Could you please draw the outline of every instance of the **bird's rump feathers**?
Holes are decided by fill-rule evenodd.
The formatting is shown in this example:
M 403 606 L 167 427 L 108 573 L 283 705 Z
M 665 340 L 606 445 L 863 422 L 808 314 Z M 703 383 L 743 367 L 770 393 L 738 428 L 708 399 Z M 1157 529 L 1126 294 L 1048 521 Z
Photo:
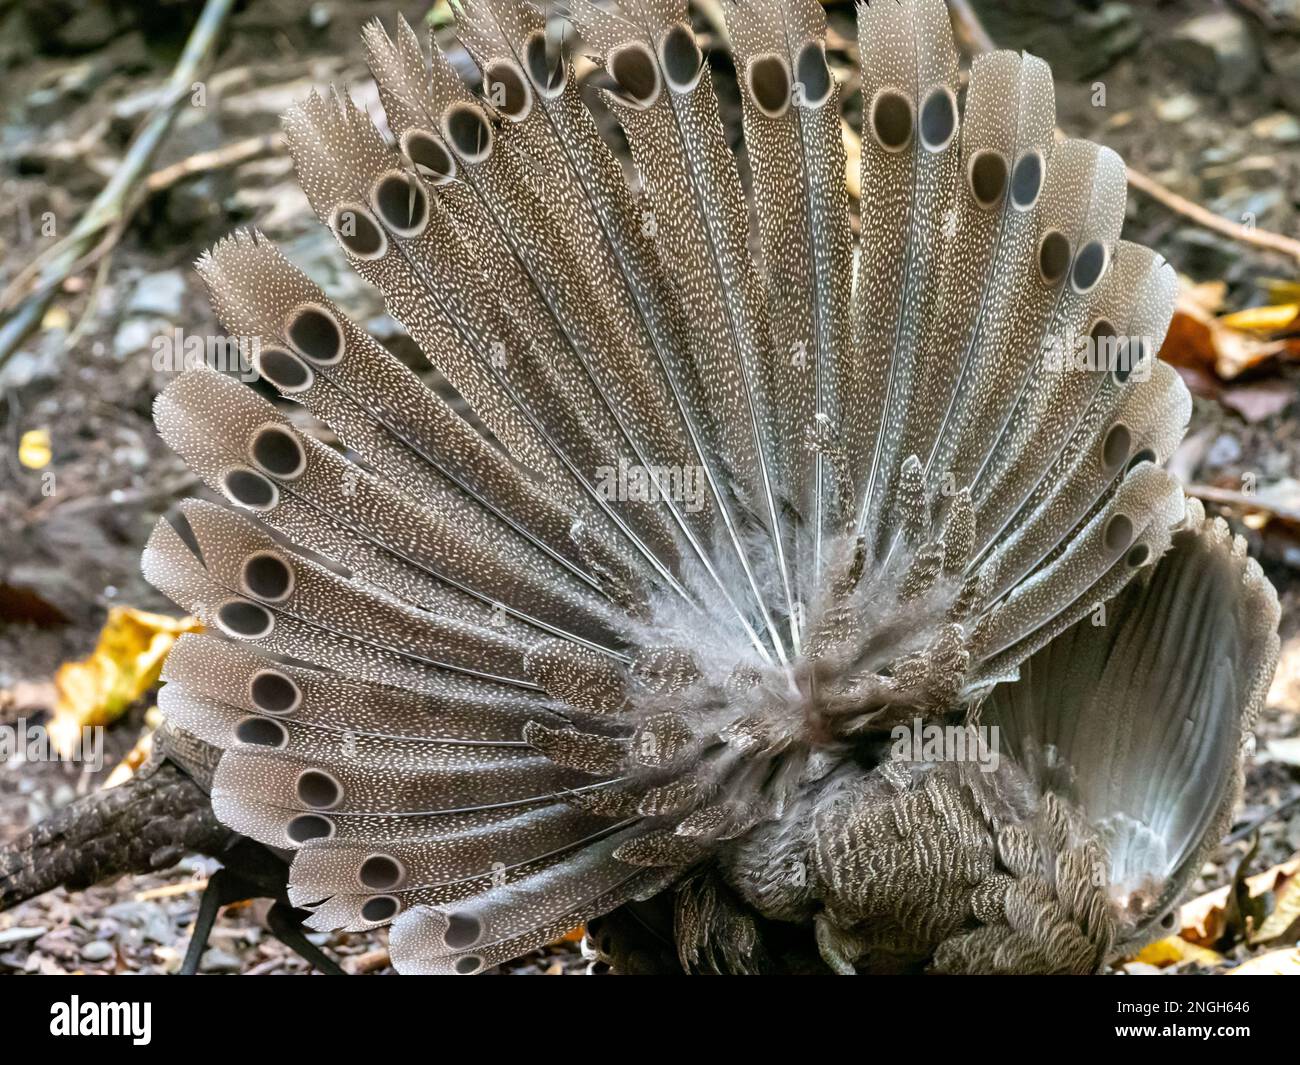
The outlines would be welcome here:
M 1183 435 L 1190 403 L 1176 375 L 1154 357 L 1173 309 L 1174 273 L 1156 254 L 1120 239 L 1126 184 L 1118 157 L 1085 141 L 1055 141 L 1051 73 L 1035 57 L 998 52 L 976 61 L 961 109 L 956 53 L 941 0 L 881 0 L 859 8 L 863 95 L 861 239 L 851 233 L 836 82 L 825 61 L 825 16 L 813 0 L 738 0 L 725 6 L 742 99 L 749 196 L 725 137 L 710 73 L 679 0 L 568 5 L 572 25 L 608 75 L 602 99 L 621 125 L 639 181 L 631 188 L 584 100 L 558 24 L 516 0 L 460 0 L 458 33 L 484 76 L 479 95 L 404 22 L 364 34 L 387 131 L 342 95 L 311 96 L 284 118 L 289 146 L 312 208 L 475 416 L 473 424 L 364 332 L 259 234 L 235 234 L 198 264 L 227 328 L 255 342 L 260 376 L 333 430 L 340 447 L 319 442 L 250 390 L 208 369 L 185 373 L 156 402 L 159 431 L 233 508 L 192 501 L 154 532 L 143 562 L 148 578 L 210 627 L 172 652 L 160 703 L 171 724 L 223 749 L 211 796 L 223 822 L 267 844 L 295 849 L 290 892 L 319 928 L 391 926 L 393 959 L 403 971 L 475 973 L 705 868 L 764 920 L 802 922 L 832 968 L 932 959 L 938 968 L 1092 968 L 1159 917 L 1232 800 L 1237 748 L 1270 660 L 1267 585 L 1218 527 L 1204 527 L 1162 465 Z M 889 762 L 889 730 L 918 721 L 999 722 L 1013 747 L 1001 772 Z M 1057 949 L 997 953 L 991 939 L 1022 919 L 1015 893 L 1076 854 L 1107 870 L 1085 899 L 1049 883 Z M 731 918 L 727 957 L 759 957 L 752 920 Z M 1132 745 L 1086 740 L 1115 717 Z M 1188 781 L 1207 772 L 1223 784 L 1188 800 Z M 1093 633 L 1090 619 L 1108 602 L 1114 623 Z M 1188 609 L 1215 614 L 1184 633 Z

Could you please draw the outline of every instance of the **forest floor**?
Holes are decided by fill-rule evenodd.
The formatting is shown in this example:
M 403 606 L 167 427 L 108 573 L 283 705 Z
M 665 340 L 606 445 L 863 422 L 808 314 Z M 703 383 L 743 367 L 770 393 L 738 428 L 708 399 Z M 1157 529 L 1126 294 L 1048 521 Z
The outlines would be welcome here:
M 178 328 L 198 337 L 220 332 L 191 262 L 211 243 L 238 225 L 258 225 L 347 310 L 414 365 L 413 347 L 373 292 L 348 271 L 332 238 L 313 218 L 282 149 L 232 167 L 200 173 L 149 196 L 121 237 L 97 282 L 94 269 L 70 277 L 36 333 L 0 369 L 0 722 L 45 722 L 56 703 L 55 671 L 90 654 L 110 607 L 176 613 L 139 575 L 139 552 L 156 518 L 200 486 L 154 433 L 150 405 L 171 374 L 153 367 L 152 342 Z M 1039 51 L 1058 69 L 1058 123 L 1068 135 L 1095 138 L 1168 187 L 1225 218 L 1300 237 L 1300 3 L 1261 2 L 1253 15 L 1205 2 L 1082 5 L 1018 2 L 979 5 L 998 44 Z M 43 8 L 0 1 L 0 290 L 88 207 L 157 96 L 188 30 L 191 6 L 64 0 Z M 1169 352 L 1195 394 L 1191 429 L 1171 465 L 1187 484 L 1234 494 L 1248 484 L 1266 506 L 1206 504 L 1244 535 L 1277 588 L 1283 605 L 1283 659 L 1262 719 L 1233 833 L 1255 824 L 1258 832 L 1229 842 L 1203 871 L 1197 894 L 1229 883 L 1258 835 L 1248 871 L 1262 872 L 1300 853 L 1300 582 L 1300 365 L 1282 353 L 1225 376 L 1234 348 L 1216 366 L 1200 352 Z M 303 0 L 270 0 L 243 6 L 232 18 L 200 106 L 185 106 L 153 169 L 241 140 L 275 133 L 278 114 L 313 88 L 336 83 L 373 102 L 358 35 L 365 20 L 402 13 L 417 24 L 427 5 L 410 2 L 307 3 Z M 0 916 L 0 972 L 171 972 L 178 966 L 211 862 L 195 858 L 161 874 L 127 878 L 78 893 L 54 892 Z M 1217 313 L 1277 302 L 1298 277 L 1295 261 L 1208 232 L 1137 192 L 1130 192 L 1126 237 L 1158 248 Z M 152 699 L 147 693 L 109 728 L 103 773 L 64 763 L 0 765 L 0 843 L 97 785 L 139 738 Z M 261 903 L 227 908 L 218 923 L 203 969 L 212 972 L 302 972 L 307 967 L 268 934 Z M 352 969 L 385 971 L 382 934 L 316 936 Z M 514 964 L 510 971 L 560 974 L 586 971 L 572 940 Z M 853 39 L 851 4 L 827 4 L 840 43 Z M 736 127 L 736 99 L 722 58 L 724 112 Z M 1236 964 L 1254 948 L 1226 943 L 1222 966 Z M 1210 15 L 1231 20 L 1199 35 L 1188 21 Z M 845 96 L 852 122 L 861 106 L 850 77 Z M 832 47 L 832 63 L 848 73 L 846 50 Z M 47 461 L 29 457 L 48 441 Z

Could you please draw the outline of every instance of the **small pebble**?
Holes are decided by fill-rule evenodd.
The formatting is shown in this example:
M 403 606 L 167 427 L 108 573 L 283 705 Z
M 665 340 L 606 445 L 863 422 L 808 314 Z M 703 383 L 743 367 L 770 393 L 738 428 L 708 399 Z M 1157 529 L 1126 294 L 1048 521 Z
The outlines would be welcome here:
M 173 320 L 181 315 L 186 287 L 185 276 L 179 271 L 173 270 L 150 274 L 141 278 L 126 304 L 125 311 L 128 315 L 153 315 Z
M 1278 143 L 1290 144 L 1300 142 L 1300 119 L 1286 112 L 1278 112 L 1259 119 L 1251 124 L 1250 131 L 1255 137 L 1271 140 Z
M 1200 107 L 1198 100 L 1190 94 L 1180 94 L 1170 98 L 1156 101 L 1154 106 L 1157 116 L 1163 121 L 1169 123 L 1181 123 L 1197 113 Z
M 80 952 L 82 959 L 92 962 L 104 961 L 111 957 L 115 951 L 112 944 L 104 940 L 95 940 L 84 945 Z
M 48 927 L 16 927 L 0 930 L 0 946 L 5 946 L 37 939 L 46 934 Z
M 1206 456 L 1206 463 L 1212 467 L 1220 467 L 1234 463 L 1241 457 L 1242 452 L 1241 445 L 1233 435 L 1224 433 L 1220 435 L 1211 446 Z
M 226 951 L 213 947 L 203 953 L 199 967 L 201 972 L 231 972 L 238 971 L 241 967 L 241 962 L 239 958 Z

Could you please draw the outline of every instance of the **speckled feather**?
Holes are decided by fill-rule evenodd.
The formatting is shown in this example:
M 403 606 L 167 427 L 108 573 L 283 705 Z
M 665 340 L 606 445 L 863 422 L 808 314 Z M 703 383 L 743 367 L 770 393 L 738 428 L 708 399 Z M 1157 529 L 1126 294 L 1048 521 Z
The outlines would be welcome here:
M 1155 356 L 1172 311 L 1176 283 L 1160 256 L 1120 239 L 1126 187 L 1119 157 L 1086 141 L 1055 141 L 1051 74 L 1036 58 L 999 52 L 977 60 L 959 110 L 956 53 L 942 0 L 878 0 L 859 9 L 863 97 L 861 239 L 849 231 L 838 87 L 824 57 L 825 16 L 810 0 L 728 2 L 751 189 L 729 150 L 710 71 L 679 0 L 569 4 L 570 27 L 512 0 L 459 0 L 456 31 L 482 74 L 473 88 L 404 22 L 364 31 L 387 122 L 382 127 L 340 94 L 311 96 L 285 116 L 287 139 L 311 207 L 475 416 L 469 419 L 386 352 L 258 233 L 234 234 L 198 264 L 230 331 L 250 339 L 260 376 L 334 432 L 325 440 L 237 381 L 201 367 L 171 383 L 155 406 L 159 432 L 229 506 L 191 500 L 156 528 L 143 558 L 148 579 L 209 627 L 177 643 L 159 702 L 171 730 L 222 752 L 211 778 L 213 810 L 229 828 L 294 853 L 289 892 L 317 929 L 391 926 L 391 954 L 403 972 L 475 974 L 597 917 L 596 949 L 633 972 L 657 959 L 690 971 L 1090 972 L 1154 934 L 1220 833 L 1238 788 L 1240 751 L 1276 656 L 1277 599 L 1254 563 L 1163 471 L 1190 414 L 1186 389 Z M 568 53 L 575 32 L 605 70 L 603 99 L 624 132 L 638 173 L 630 185 L 589 110 Z M 994 724 L 1005 738 L 993 762 L 894 749 L 919 723 L 967 738 Z

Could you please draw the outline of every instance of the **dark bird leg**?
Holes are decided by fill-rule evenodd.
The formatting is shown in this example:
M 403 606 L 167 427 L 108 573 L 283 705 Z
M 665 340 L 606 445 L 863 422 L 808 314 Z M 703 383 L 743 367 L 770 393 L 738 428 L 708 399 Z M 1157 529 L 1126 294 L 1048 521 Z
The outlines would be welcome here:
M 270 929 L 277 938 L 324 975 L 346 975 L 345 971 L 320 948 L 308 939 L 302 928 L 302 921 L 307 912 L 290 906 L 285 900 L 277 900 L 270 909 L 267 918 Z
M 178 975 L 196 975 L 219 910 L 225 905 L 252 897 L 257 893 L 256 888 L 228 869 L 222 867 L 212 875 L 204 891 L 185 958 Z
M 229 868 L 222 868 L 213 874 L 203 895 L 190 942 L 179 975 L 196 975 L 218 913 L 223 906 L 248 899 L 268 896 L 265 884 L 241 875 Z M 275 937 L 324 975 L 346 975 L 343 969 L 320 948 L 308 939 L 301 926 L 307 911 L 295 908 L 289 903 L 281 885 L 276 895 L 272 893 L 273 903 L 267 915 L 268 928 Z

